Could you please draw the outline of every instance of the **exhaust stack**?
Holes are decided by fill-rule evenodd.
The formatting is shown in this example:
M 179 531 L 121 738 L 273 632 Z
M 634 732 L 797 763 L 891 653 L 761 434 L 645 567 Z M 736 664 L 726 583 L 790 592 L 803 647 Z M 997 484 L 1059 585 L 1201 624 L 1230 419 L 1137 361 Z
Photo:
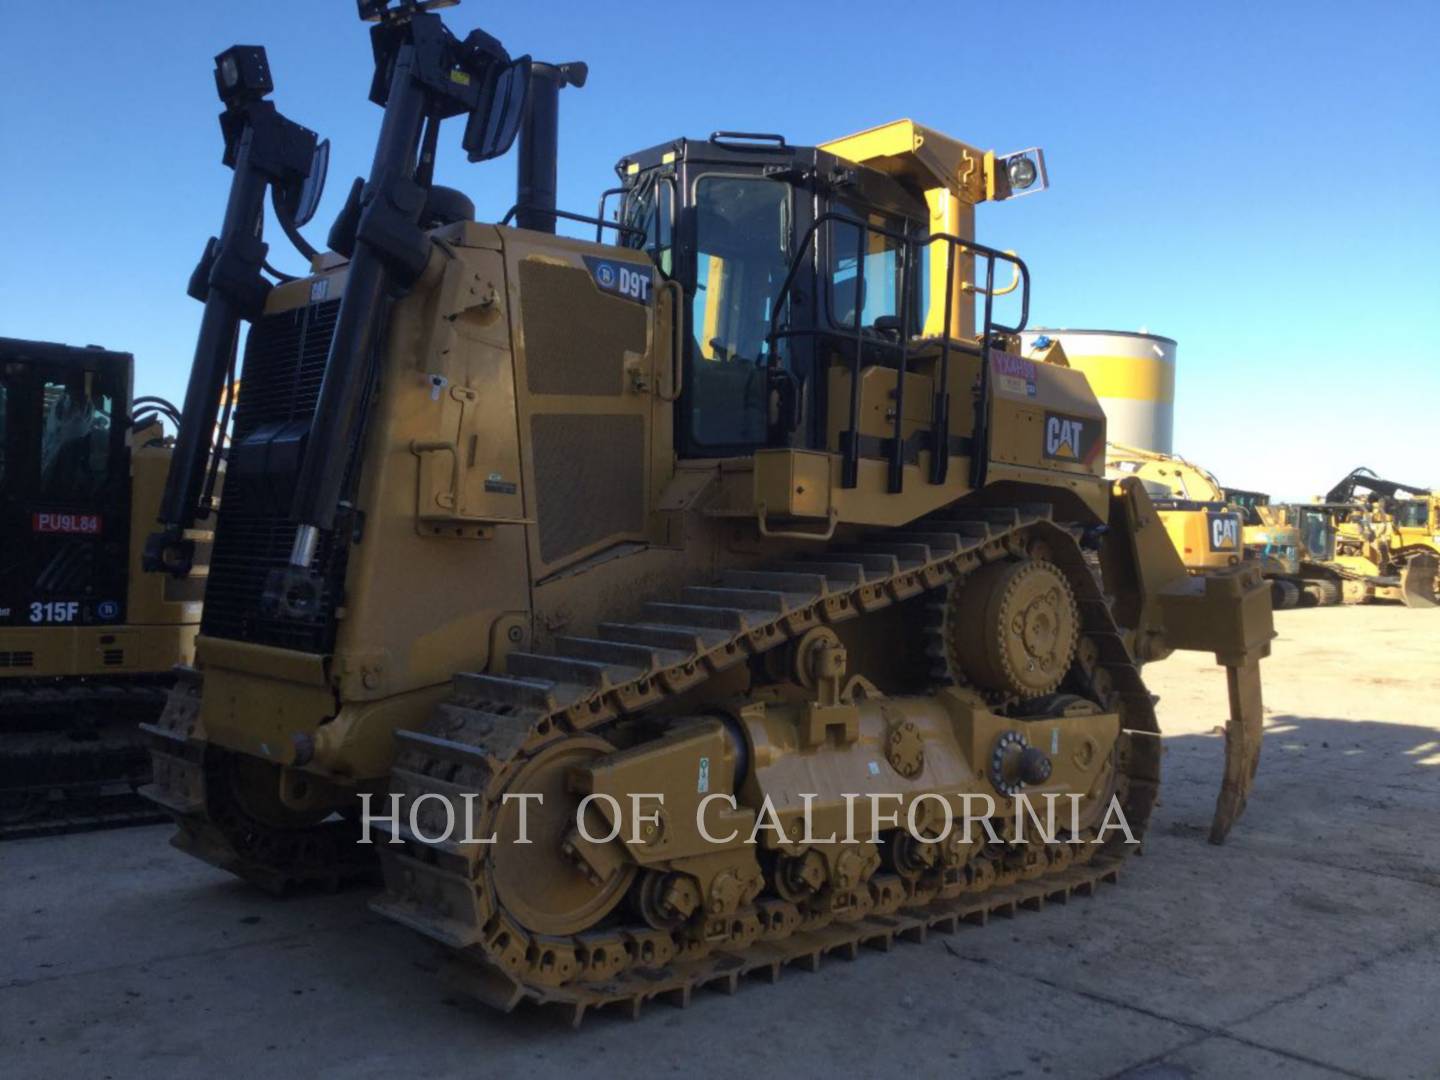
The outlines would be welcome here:
M 531 68 L 528 99 L 525 117 L 520 133 L 517 168 L 516 223 L 519 228 L 551 233 L 556 232 L 556 218 L 559 90 L 564 86 L 584 87 L 588 74 L 588 66 L 581 61 L 555 65 L 535 61 Z

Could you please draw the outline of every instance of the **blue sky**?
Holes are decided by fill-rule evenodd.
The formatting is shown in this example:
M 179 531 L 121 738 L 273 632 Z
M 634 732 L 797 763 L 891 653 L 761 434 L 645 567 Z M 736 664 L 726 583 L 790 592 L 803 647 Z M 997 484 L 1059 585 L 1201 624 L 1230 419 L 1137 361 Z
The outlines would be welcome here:
M 1432 49 L 1440 33 L 1440 3 L 877 3 L 675 5 L 668 9 L 592 3 L 506 4 L 473 0 L 445 13 L 457 32 L 482 25 L 516 53 L 591 63 L 590 85 L 562 97 L 560 206 L 590 212 L 623 152 L 720 128 L 783 131 L 794 143 L 817 142 L 905 115 L 990 149 L 1045 146 L 1053 190 L 1040 196 L 980 209 L 979 239 L 1021 252 L 1034 273 L 1033 323 L 1149 330 L 1179 339 L 1176 449 L 1213 469 L 1224 483 L 1308 498 L 1360 463 L 1402 480 L 1440 484 L 1434 433 L 1440 396 L 1440 78 Z M 144 0 L 0 0 L 7 40 L 0 111 L 0 207 L 4 207 L 0 334 L 124 348 L 137 356 L 137 391 L 182 399 L 200 308 L 183 290 L 206 238 L 218 229 L 226 188 L 211 57 L 236 41 L 268 47 L 281 111 L 333 139 L 329 190 L 308 234 L 321 241 L 353 177 L 366 170 L 381 112 L 364 99 L 372 70 L 367 37 L 351 0 Z M 465 165 L 458 122 L 447 127 L 438 179 L 470 192 L 482 216 L 497 217 L 513 202 L 513 161 Z M 293 271 L 299 263 L 274 229 L 272 258 Z

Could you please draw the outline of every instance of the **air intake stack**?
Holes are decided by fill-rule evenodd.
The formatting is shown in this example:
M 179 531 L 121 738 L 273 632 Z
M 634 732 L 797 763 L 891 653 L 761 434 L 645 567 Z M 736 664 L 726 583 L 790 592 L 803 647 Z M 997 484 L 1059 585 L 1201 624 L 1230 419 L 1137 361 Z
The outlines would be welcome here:
M 554 233 L 556 228 L 559 90 L 566 86 L 583 87 L 588 76 L 588 66 L 581 61 L 555 65 L 537 62 L 531 66 L 529 91 L 525 117 L 520 134 L 517 169 L 516 224 L 524 229 Z

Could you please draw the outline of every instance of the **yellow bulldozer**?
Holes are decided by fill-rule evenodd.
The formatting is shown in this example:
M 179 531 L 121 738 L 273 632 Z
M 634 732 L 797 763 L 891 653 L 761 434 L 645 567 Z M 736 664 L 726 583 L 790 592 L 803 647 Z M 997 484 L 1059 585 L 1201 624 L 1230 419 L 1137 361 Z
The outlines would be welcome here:
M 1384 479 L 1363 466 L 1352 471 L 1315 503 L 1292 506 L 1289 511 L 1296 519 L 1324 517 L 1325 527 L 1311 526 L 1320 539 L 1310 550 L 1306 561 L 1313 564 L 1313 574 L 1328 576 L 1327 602 L 1360 603 L 1376 599 L 1398 600 L 1412 608 L 1440 607 L 1440 492 Z
M 186 580 L 142 574 L 141 550 L 157 510 L 171 452 L 163 421 L 179 426 L 179 414 L 163 398 L 133 397 L 134 358 L 127 352 L 0 337 L 0 723 L 0 840 L 155 820 L 155 809 L 135 795 L 150 775 L 150 754 L 137 725 L 161 715 L 175 665 L 192 662 L 204 581 L 203 564 Z
M 906 120 L 814 147 L 759 132 L 672 139 L 620 158 L 614 218 L 556 209 L 556 118 L 561 88 L 583 86 L 585 66 L 516 59 L 487 34 L 453 35 L 427 3 L 361 0 L 377 64 L 370 98 L 384 110 L 373 163 L 303 278 L 266 284 L 257 222 L 268 189 L 288 235 L 315 175 L 316 136 L 275 111 L 264 50 L 237 46 L 216 58 L 232 184 L 225 228 L 208 249 L 210 291 L 190 385 L 200 433 L 241 321 L 251 322 L 195 665 L 154 726 L 155 800 L 175 816 L 180 848 L 274 890 L 384 868 L 378 911 L 449 947 L 460 982 L 490 1005 L 638 1006 L 703 985 L 1070 893 L 1113 878 L 1149 821 L 1161 773 L 1159 726 L 1140 666 L 1182 648 L 1213 652 L 1228 672 L 1230 716 L 1212 839 L 1220 841 L 1243 809 L 1259 758 L 1260 664 L 1273 636 L 1268 585 L 1247 565 L 1202 579 L 1186 574 L 1139 482 L 1104 477 L 1105 416 L 1081 373 L 1018 354 L 1031 283 L 1022 259 L 975 241 L 974 209 L 1045 187 L 1041 152 L 995 155 Z M 500 225 L 477 221 L 467 198 L 432 182 L 441 121 L 459 116 L 471 161 L 497 158 L 518 137 L 518 202 Z M 182 575 L 203 441 L 183 433 L 151 562 Z M 1065 841 L 1026 835 L 1019 794 L 1075 807 Z M 978 802 L 995 839 L 943 827 Z M 595 232 L 595 239 L 556 235 L 557 220 Z

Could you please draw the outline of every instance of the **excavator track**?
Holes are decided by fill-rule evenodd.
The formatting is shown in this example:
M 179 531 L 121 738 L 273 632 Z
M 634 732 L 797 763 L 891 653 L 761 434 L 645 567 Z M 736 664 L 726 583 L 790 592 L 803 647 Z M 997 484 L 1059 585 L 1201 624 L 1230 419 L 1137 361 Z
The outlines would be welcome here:
M 1142 837 L 1158 789 L 1160 749 L 1153 704 L 1102 592 L 1071 532 L 1052 522 L 1048 506 L 955 510 L 855 545 L 836 544 L 809 558 L 725 574 L 717 587 L 689 588 L 677 603 L 648 603 L 644 622 L 601 624 L 596 638 L 558 638 L 552 654 L 511 653 L 504 674 L 461 674 L 424 731 L 399 732 L 391 785 L 404 806 L 423 797 L 488 830 L 507 788 L 537 755 L 563 738 L 602 733 L 618 720 L 645 712 L 730 667 L 819 626 L 839 623 L 951 585 L 992 561 L 1041 552 L 1064 573 L 1076 596 L 1082 641 L 1073 671 L 1100 705 L 1120 713 L 1122 729 L 1114 758 L 1116 792 L 1134 837 Z M 582 933 L 561 937 L 529 932 L 497 899 L 487 846 L 421 839 L 406 827 L 404 812 L 393 827 L 393 843 L 378 843 L 388 891 L 373 902 L 374 909 L 450 947 L 452 982 L 489 1004 L 508 1011 L 526 1000 L 568 1009 L 577 1025 L 588 1010 L 608 1006 L 634 1013 L 657 997 L 683 1004 L 703 985 L 733 990 L 741 977 L 757 971 L 774 979 L 787 963 L 813 967 L 827 952 L 853 957 L 861 946 L 888 948 L 898 939 L 923 939 L 930 927 L 943 930 L 1094 891 L 1101 882 L 1113 882 L 1131 847 L 1115 837 L 1096 845 L 1009 848 L 967 866 L 964 878 L 934 881 L 878 871 L 860 885 L 869 892 L 844 913 L 816 912 L 767 891 L 728 918 L 727 936 L 700 938 L 688 925 L 661 931 L 638 917 L 613 917 Z
M 151 769 L 140 725 L 161 713 L 168 686 L 154 679 L 98 679 L 58 684 L 40 683 L 0 687 L 0 715 L 4 715 L 6 731 L 0 742 L 0 840 L 28 838 L 159 822 L 164 816 L 139 795 L 139 789 L 148 781 Z

